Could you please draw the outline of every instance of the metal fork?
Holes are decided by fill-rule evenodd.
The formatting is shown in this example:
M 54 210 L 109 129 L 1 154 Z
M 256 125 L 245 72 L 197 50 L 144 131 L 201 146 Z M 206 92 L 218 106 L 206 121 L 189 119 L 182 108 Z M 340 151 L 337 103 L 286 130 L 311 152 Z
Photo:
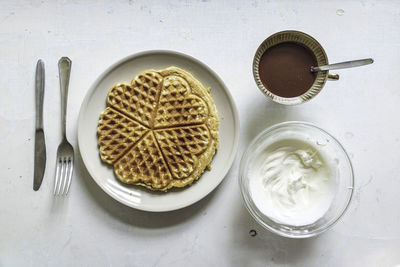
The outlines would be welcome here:
M 67 57 L 62 57 L 58 63 L 59 71 L 59 75 L 61 94 L 61 100 L 62 134 L 62 141 L 59 146 L 57 150 L 57 154 L 56 173 L 54 187 L 54 195 L 67 195 L 71 183 L 74 164 L 74 151 L 72 145 L 67 141 L 66 134 L 66 116 L 67 102 L 68 90 L 70 75 L 72 61 Z

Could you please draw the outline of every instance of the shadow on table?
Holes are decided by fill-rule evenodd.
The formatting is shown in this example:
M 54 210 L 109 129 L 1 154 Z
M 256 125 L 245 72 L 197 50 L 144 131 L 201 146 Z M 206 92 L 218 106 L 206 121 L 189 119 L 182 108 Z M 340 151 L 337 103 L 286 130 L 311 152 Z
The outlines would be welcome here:
M 296 265 L 299 259 L 307 258 L 309 253 L 317 243 L 318 237 L 303 239 L 292 239 L 279 236 L 268 231 L 262 227 L 254 220 L 246 209 L 241 199 L 234 203 L 238 208 L 233 210 L 232 218 L 231 241 L 233 248 L 231 262 L 230 266 L 245 266 Z M 242 121 L 241 131 L 243 137 L 241 141 L 246 146 L 261 132 L 265 129 L 275 124 L 287 121 L 307 121 L 307 119 L 300 111 L 298 106 L 285 106 L 274 102 L 261 95 L 255 98 L 245 111 L 246 119 Z
M 242 204 L 240 208 L 236 209 L 236 213 L 232 215 L 234 221 L 231 235 L 233 236 L 233 242 L 237 253 L 233 252 L 238 257 L 230 260 L 232 260 L 231 266 L 257 266 L 261 265 L 265 266 L 284 265 L 296 265 L 300 259 L 303 260 L 309 257 L 310 252 L 314 250 L 318 242 L 318 236 L 306 239 L 292 239 L 279 236 L 266 230 L 257 223 L 251 216 L 242 203 L 238 203 L 238 205 Z
M 137 210 L 122 204 L 112 198 L 97 185 L 88 172 L 84 164 L 79 151 L 77 151 L 76 170 L 76 176 L 84 186 L 87 191 L 94 199 L 98 207 L 102 209 L 111 216 L 127 224 L 129 224 L 144 228 L 162 228 L 182 223 L 194 216 L 202 213 L 214 195 L 218 190 L 219 186 L 212 192 L 202 200 L 186 208 L 168 212 L 149 212 Z
M 254 98 L 252 102 L 253 104 L 248 106 L 247 110 L 245 111 L 246 119 L 242 121 L 242 131 L 244 138 L 243 142 L 246 144 L 250 143 L 254 138 L 256 136 L 265 129 L 275 124 L 287 121 L 298 121 L 307 120 L 300 111 L 299 106 L 287 106 L 273 102 L 272 100 L 267 99 L 267 97 L 261 95 L 258 97 Z

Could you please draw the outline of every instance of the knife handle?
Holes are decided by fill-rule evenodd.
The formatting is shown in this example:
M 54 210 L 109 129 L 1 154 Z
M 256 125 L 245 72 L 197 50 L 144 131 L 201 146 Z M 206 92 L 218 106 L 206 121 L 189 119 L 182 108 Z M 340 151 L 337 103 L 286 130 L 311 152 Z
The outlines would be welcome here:
M 43 106 L 44 96 L 45 78 L 45 74 L 44 63 L 42 60 L 38 60 L 36 68 L 36 76 L 35 87 L 36 107 L 36 129 L 42 129 L 43 127 Z
M 72 61 L 67 57 L 63 57 L 59 60 L 58 64 L 59 70 L 59 75 L 61 94 L 61 105 L 62 127 L 62 133 L 63 139 L 66 139 L 66 115 L 67 103 L 68 91 L 70 75 Z

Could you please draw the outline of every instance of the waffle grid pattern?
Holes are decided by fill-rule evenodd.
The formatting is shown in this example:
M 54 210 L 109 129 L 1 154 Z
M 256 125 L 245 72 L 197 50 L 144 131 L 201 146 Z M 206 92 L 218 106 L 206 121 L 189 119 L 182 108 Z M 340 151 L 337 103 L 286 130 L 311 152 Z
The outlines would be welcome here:
M 110 94 L 108 95 L 107 104 L 136 120 L 149 128 L 152 118 L 153 110 L 156 108 L 158 95 L 159 92 L 158 87 L 162 79 L 161 75 L 155 72 L 148 72 L 139 75 L 130 85 L 126 84 L 118 84 L 113 87 Z
M 158 108 L 156 114 L 154 126 L 158 128 L 176 126 L 182 125 L 203 123 L 207 117 L 207 106 L 198 96 L 191 94 L 188 95 L 190 88 L 186 81 L 182 78 L 174 76 L 170 76 L 165 78 L 162 84 L 161 94 L 160 96 Z
M 148 129 L 112 108 L 108 107 L 101 115 L 98 128 L 98 134 L 99 138 L 98 140 L 100 147 L 100 154 L 104 161 L 111 164 L 115 161 L 128 149 L 140 139 L 142 135 L 149 131 Z
M 107 109 L 101 114 L 98 129 L 98 138 L 100 149 L 100 155 L 103 161 L 114 165 L 114 170 L 118 178 L 124 183 L 141 185 L 150 189 L 165 191 L 173 187 L 182 187 L 191 183 L 198 178 L 210 162 L 215 150 L 214 149 L 207 164 L 199 164 L 199 159 L 206 151 L 210 145 L 212 137 L 206 123 L 209 113 L 208 106 L 202 98 L 194 94 L 190 85 L 184 78 L 176 75 L 168 75 L 162 76 L 160 72 L 148 71 L 140 74 L 129 84 L 120 83 L 111 88 L 107 98 Z M 202 170 L 195 172 L 199 165 L 204 165 Z

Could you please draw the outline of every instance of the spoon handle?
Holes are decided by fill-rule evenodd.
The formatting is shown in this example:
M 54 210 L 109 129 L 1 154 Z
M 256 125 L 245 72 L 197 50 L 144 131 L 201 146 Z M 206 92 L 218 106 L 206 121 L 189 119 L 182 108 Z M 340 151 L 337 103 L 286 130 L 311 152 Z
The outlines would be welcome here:
M 311 67 L 311 71 L 313 72 L 317 72 L 331 70 L 340 69 L 351 68 L 366 65 L 371 64 L 375 61 L 373 59 L 369 58 L 368 59 L 364 59 L 349 61 L 338 63 L 326 65 L 315 67 Z

